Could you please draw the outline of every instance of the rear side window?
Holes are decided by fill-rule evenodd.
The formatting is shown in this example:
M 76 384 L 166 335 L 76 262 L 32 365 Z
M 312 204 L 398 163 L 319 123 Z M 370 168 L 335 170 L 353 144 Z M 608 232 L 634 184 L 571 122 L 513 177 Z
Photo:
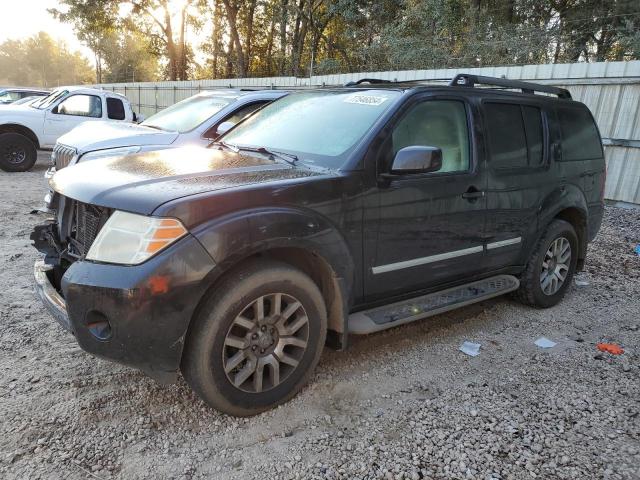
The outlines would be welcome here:
M 125 111 L 123 103 L 120 99 L 108 97 L 106 98 L 107 107 L 108 119 L 119 120 L 125 120 Z
M 486 117 L 487 132 L 490 155 L 490 161 L 492 168 L 515 168 L 541 165 L 543 161 L 544 139 L 541 110 L 537 107 L 503 103 L 486 103 L 484 106 Z
M 566 161 L 598 159 L 603 156 L 602 148 L 597 128 L 589 111 L 585 108 L 577 108 L 566 107 L 558 109 L 558 115 L 562 136 L 562 159 Z

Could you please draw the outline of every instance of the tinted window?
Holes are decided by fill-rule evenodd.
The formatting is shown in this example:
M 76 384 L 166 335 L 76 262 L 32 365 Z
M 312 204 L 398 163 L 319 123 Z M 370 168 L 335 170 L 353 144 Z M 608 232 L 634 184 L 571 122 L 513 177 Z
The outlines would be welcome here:
M 589 112 L 586 108 L 559 108 L 558 113 L 562 136 L 562 159 L 568 161 L 593 159 L 603 157 L 602 148 L 596 126 Z
M 541 110 L 539 108 L 530 106 L 522 106 L 522 112 L 524 120 L 525 129 L 528 149 L 529 165 L 535 166 L 543 163 L 543 131 Z
M 528 161 L 527 154 L 527 146 L 522 115 L 520 106 L 514 104 L 486 103 L 485 107 L 491 164 L 495 168 L 506 168 L 527 166 Z
M 106 100 L 108 117 L 109 119 L 120 120 L 125 120 L 125 111 L 123 103 L 120 99 L 108 97 Z
M 392 150 L 394 157 L 398 150 L 410 146 L 431 146 L 441 148 L 443 159 L 442 167 L 438 172 L 445 172 L 464 171 L 469 169 L 469 145 L 466 114 L 464 103 L 457 101 L 448 101 L 433 100 L 420 103 L 410 108 L 394 128 L 392 135 L 393 146 Z
M 73 95 L 62 101 L 58 106 L 57 114 L 68 115 L 100 118 L 102 114 L 101 98 L 91 95 L 85 95 L 79 94 L 77 95 Z

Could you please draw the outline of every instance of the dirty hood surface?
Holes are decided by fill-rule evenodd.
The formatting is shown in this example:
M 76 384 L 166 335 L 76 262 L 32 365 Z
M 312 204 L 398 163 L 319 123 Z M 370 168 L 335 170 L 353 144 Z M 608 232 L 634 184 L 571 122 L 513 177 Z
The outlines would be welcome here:
M 149 214 L 162 204 L 175 199 L 196 194 L 268 182 L 308 177 L 320 174 L 306 168 L 294 167 L 284 162 L 276 162 L 263 155 L 246 155 L 225 151 L 195 147 L 180 148 L 143 153 L 121 157 L 111 157 L 75 165 L 58 171 L 49 182 L 53 190 L 67 197 L 87 203 L 143 214 Z
M 133 123 L 109 121 L 89 121 L 79 125 L 69 132 L 58 138 L 57 142 L 64 145 L 77 148 L 80 154 L 89 151 L 130 146 L 161 145 L 170 145 L 178 137 L 178 133 L 159 130 Z

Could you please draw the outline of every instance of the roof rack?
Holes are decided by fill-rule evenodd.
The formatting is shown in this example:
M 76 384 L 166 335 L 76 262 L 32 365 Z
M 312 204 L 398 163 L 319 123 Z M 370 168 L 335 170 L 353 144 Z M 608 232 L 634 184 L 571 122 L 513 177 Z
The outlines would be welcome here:
M 389 80 L 378 79 L 374 78 L 363 78 L 356 81 L 351 81 L 344 84 L 344 87 L 349 87 L 359 85 L 363 83 L 377 84 L 388 83 L 396 83 L 398 82 L 393 82 Z
M 449 86 L 473 87 L 477 84 L 515 89 L 520 89 L 523 93 L 534 94 L 534 92 L 542 92 L 556 95 L 560 98 L 565 99 L 572 99 L 571 94 L 567 89 L 545 85 L 508 79 L 474 75 L 468 74 L 458 74 L 450 81 Z

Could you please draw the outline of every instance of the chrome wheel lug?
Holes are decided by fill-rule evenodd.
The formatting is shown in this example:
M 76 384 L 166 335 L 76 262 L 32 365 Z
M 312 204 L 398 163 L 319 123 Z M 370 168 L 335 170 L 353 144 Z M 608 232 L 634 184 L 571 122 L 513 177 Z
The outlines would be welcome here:
M 253 338 L 254 340 L 258 338 L 258 336 L 255 332 L 252 336 L 252 340 Z
M 267 328 L 264 324 L 261 328 L 262 331 L 266 331 Z
M 254 346 L 253 344 L 252 349 L 254 352 L 257 348 L 257 346 L 255 345 Z

